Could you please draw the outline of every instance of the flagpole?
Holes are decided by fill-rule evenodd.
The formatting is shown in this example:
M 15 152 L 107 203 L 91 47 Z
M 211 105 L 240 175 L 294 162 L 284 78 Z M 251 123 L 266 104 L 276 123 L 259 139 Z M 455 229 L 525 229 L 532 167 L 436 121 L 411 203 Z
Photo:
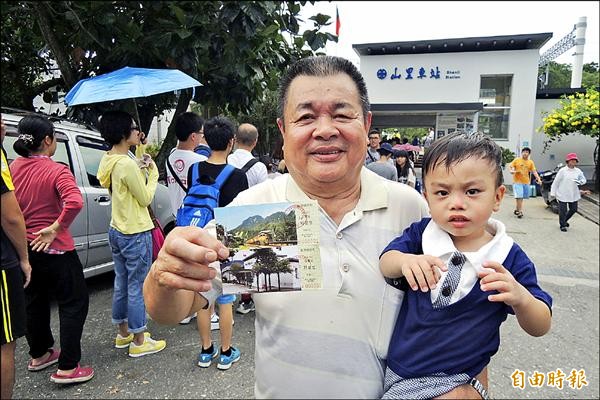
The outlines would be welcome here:
M 336 6 L 336 22 L 335 20 L 336 27 L 335 25 L 337 41 L 335 47 L 335 56 L 338 56 L 339 47 L 340 43 L 340 36 L 339 36 L 341 24 L 337 3 Z

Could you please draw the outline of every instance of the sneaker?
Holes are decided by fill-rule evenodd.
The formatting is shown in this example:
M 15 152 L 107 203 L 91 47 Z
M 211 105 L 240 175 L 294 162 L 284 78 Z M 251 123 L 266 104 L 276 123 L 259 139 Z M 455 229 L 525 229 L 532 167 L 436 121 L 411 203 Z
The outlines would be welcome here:
M 567 221 L 564 226 L 568 228 L 570 227 L 570 225 Z
M 80 367 L 78 364 L 74 371 L 68 375 L 60 375 L 56 372 L 51 375 L 50 380 L 55 383 L 62 384 L 77 383 L 86 382 L 92 379 L 94 375 L 94 371 L 92 367 Z
M 124 337 L 119 334 L 118 333 L 115 339 L 115 348 L 124 348 L 129 347 L 129 344 L 133 341 L 134 335 L 135 334 L 131 333 L 126 337 Z M 146 331 L 144 334 L 145 337 L 150 337 L 150 333 Z
M 185 325 L 189 324 L 192 320 L 192 319 L 196 318 L 197 314 L 195 312 L 194 314 L 190 316 L 185 318 L 179 322 L 179 324 L 184 325 Z
M 206 353 L 200 352 L 198 356 L 198 360 L 197 364 L 198 366 L 203 368 L 207 368 L 211 365 L 212 359 L 216 358 L 218 354 L 218 352 L 216 347 L 213 343 L 213 352 L 211 353 Z
M 147 355 L 156 353 L 162 351 L 166 346 L 166 340 L 155 340 L 148 336 L 146 336 L 143 344 L 139 346 L 132 341 L 129 345 L 129 357 L 139 357 Z
M 219 330 L 219 316 L 216 314 L 212 314 L 211 319 L 211 330 Z
M 563 226 L 564 227 L 560 227 L 560 230 L 563 232 L 567 232 L 567 227 Z
M 232 346 L 230 347 L 231 351 L 231 355 L 227 356 L 220 354 L 219 359 L 219 361 L 217 365 L 217 368 L 221 370 L 226 370 L 230 368 L 232 364 L 240 360 L 241 355 L 240 351 Z
M 250 312 L 251 311 L 255 311 L 254 303 L 252 302 L 248 303 L 240 303 L 236 311 L 237 312 L 241 314 L 246 314 Z

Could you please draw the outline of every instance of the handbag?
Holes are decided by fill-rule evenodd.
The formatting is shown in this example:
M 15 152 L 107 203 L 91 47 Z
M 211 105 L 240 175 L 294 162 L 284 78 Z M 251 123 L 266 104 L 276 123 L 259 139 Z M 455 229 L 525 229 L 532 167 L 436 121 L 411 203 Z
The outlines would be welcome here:
M 159 252 L 163 245 L 165 240 L 164 232 L 162 228 L 151 207 L 152 206 L 148 206 L 148 211 L 151 219 L 153 223 L 154 227 L 151 231 L 152 241 L 152 261 L 156 260 Z

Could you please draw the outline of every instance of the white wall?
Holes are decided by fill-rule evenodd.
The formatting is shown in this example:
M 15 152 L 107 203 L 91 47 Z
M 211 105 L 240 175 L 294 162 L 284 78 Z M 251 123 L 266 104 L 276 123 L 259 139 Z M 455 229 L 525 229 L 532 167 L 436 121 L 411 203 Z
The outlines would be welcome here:
M 537 78 L 537 65 L 539 58 L 539 49 L 531 50 L 474 52 L 403 55 L 360 56 L 360 70 L 366 82 L 371 104 L 422 103 L 468 103 L 479 102 L 480 75 L 498 75 L 513 74 L 508 139 L 497 139 L 498 144 L 514 151 L 518 148 L 532 143 L 533 123 Z M 430 69 L 438 66 L 440 71 L 440 79 L 429 79 Z M 447 70 L 460 72 L 460 79 L 444 79 Z M 412 80 L 405 80 L 405 69 L 411 66 L 415 68 Z M 417 80 L 418 70 L 422 65 L 426 70 L 427 78 Z M 390 80 L 390 76 L 396 66 L 403 79 Z M 382 68 L 388 70 L 386 79 L 382 80 L 377 77 L 377 71 Z
M 541 132 L 537 132 L 537 129 L 543 126 L 542 115 L 543 112 L 548 112 L 560 106 L 560 99 L 536 99 L 533 122 L 534 128 L 532 144 L 532 157 L 538 170 L 546 170 L 554 168 L 559 163 L 565 163 L 564 160 L 567 153 L 573 152 L 577 153 L 579 160 L 578 166 L 583 172 L 588 180 L 592 179 L 594 171 L 594 163 L 593 154 L 596 144 L 595 138 L 579 134 L 570 134 L 566 136 L 559 142 L 553 142 L 544 153 L 544 146 L 547 136 Z

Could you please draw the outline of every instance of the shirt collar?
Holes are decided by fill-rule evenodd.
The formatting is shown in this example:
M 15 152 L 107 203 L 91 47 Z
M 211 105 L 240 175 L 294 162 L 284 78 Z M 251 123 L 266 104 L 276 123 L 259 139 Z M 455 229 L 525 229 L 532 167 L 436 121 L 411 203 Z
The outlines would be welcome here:
M 239 148 L 233 152 L 234 154 L 239 152 L 239 154 L 243 154 L 250 155 L 252 157 L 254 157 L 251 152 L 245 149 Z
M 480 265 L 484 261 L 494 261 L 499 263 L 503 263 L 511 249 L 514 242 L 506 233 L 505 225 L 500 221 L 490 218 L 487 225 L 487 230 L 494 235 L 491 241 L 487 243 L 475 252 L 464 252 L 465 255 L 473 265 Z M 457 250 L 453 243 L 449 234 L 440 228 L 438 224 L 431 220 L 423 232 L 422 241 L 423 253 L 441 258 L 446 255 L 451 254 Z
M 362 211 L 367 211 L 388 207 L 388 194 L 389 190 L 388 185 L 385 179 L 363 167 L 360 174 L 361 186 L 361 194 L 357 205 L 354 209 Z M 310 199 L 301 189 L 290 175 L 287 183 L 286 192 L 286 199 L 290 201 L 305 201 Z

